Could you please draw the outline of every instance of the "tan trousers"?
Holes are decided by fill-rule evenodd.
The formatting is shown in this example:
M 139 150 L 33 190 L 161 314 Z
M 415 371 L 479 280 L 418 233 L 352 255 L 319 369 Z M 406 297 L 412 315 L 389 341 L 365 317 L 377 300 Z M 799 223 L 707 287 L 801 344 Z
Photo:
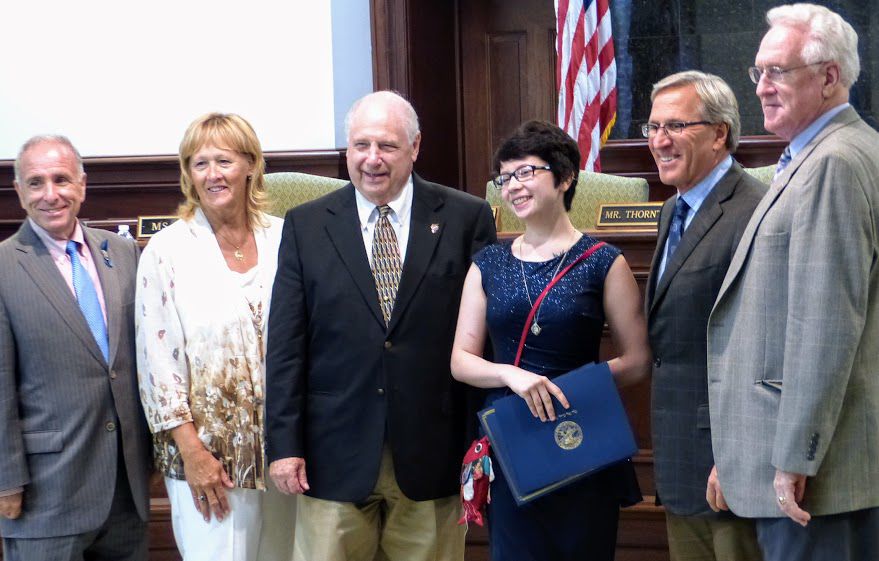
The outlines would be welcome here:
M 689 516 L 678 516 L 666 511 L 666 518 L 670 557 L 670 561 L 762 561 L 762 555 L 757 540 L 754 520 L 741 518 L 726 518 L 720 519 Z
M 462 561 L 464 557 L 466 527 L 456 525 L 462 510 L 457 496 L 428 501 L 413 501 L 405 497 L 397 485 L 389 448 L 385 445 L 377 484 L 371 495 L 361 503 L 350 503 L 329 501 L 303 496 L 299 496 L 296 523 L 296 538 L 294 548 L 294 561 Z

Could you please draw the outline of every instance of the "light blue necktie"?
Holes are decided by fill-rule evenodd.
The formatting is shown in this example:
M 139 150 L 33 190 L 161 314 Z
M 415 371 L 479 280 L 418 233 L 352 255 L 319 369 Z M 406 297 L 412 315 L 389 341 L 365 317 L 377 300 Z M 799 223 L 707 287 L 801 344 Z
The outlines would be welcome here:
M 68 240 L 65 252 L 70 256 L 72 268 L 72 277 L 75 292 L 79 306 L 96 341 L 105 359 L 109 363 L 109 353 L 108 336 L 103 314 L 95 287 L 88 273 L 81 263 L 78 251 L 78 242 Z
M 667 239 L 667 248 L 666 263 L 670 261 L 683 235 L 685 227 L 686 217 L 690 208 L 688 204 L 683 198 L 679 196 L 675 206 L 675 210 Z
M 782 154 L 776 167 L 775 172 L 773 178 L 773 183 L 787 166 L 790 162 L 792 158 L 789 145 L 784 150 Z

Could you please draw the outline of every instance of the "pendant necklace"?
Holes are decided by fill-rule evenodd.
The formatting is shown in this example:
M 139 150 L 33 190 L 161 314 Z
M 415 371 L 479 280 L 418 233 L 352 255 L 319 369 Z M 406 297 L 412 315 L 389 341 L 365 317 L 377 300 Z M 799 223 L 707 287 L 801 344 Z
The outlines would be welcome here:
M 224 240 L 235 248 L 235 250 L 233 254 L 234 258 L 238 261 L 243 261 L 245 257 L 243 253 L 240 248 L 243 243 L 241 245 L 237 245 L 233 243 L 220 231 L 215 232 L 220 235 Z M 247 238 L 245 237 L 245 244 Z
M 531 308 L 535 307 L 534 306 L 530 293 L 524 268 L 523 259 L 519 259 L 521 273 L 527 299 Z M 538 306 L 533 322 L 530 329 L 533 335 L 538 336 L 543 331 L 538 322 L 540 311 L 540 306 Z M 572 246 L 570 246 L 564 252 L 553 274 L 550 278 L 550 282 L 556 277 Z M 522 245 L 523 242 L 520 238 L 520 257 L 523 256 Z

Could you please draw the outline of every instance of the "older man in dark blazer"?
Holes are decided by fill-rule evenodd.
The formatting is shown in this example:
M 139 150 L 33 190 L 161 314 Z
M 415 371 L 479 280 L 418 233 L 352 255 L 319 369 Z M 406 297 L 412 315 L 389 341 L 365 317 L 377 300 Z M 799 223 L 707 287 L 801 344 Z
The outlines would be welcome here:
M 767 188 L 743 171 L 730 155 L 737 147 L 740 125 L 737 100 L 727 84 L 720 77 L 689 70 L 665 78 L 653 86 L 651 119 L 643 128 L 662 181 L 676 188 L 677 194 L 666 201 L 661 212 L 656 251 L 653 258 L 645 303 L 651 347 L 655 358 L 652 383 L 652 421 L 657 493 L 666 510 L 671 561 L 754 561 L 760 558 L 753 522 L 727 514 L 714 514 L 706 501 L 705 482 L 713 466 L 708 405 L 706 338 L 708 317 L 723 278 L 748 219 Z
M 387 91 L 361 98 L 349 112 L 347 163 L 352 183 L 329 195 L 291 210 L 286 216 L 269 322 L 267 365 L 267 449 L 271 476 L 282 491 L 300 494 L 296 536 L 296 559 L 332 561 L 383 559 L 403 561 L 463 559 L 464 535 L 457 523 L 460 461 L 465 448 L 465 388 L 450 377 L 449 361 L 462 285 L 472 254 L 496 238 L 488 204 L 467 194 L 425 181 L 411 172 L 422 140 L 414 110 L 403 98 Z
M 147 560 L 149 437 L 139 398 L 135 369 L 133 303 L 138 250 L 135 244 L 111 233 L 82 226 L 76 218 L 85 196 L 86 179 L 81 159 L 70 141 L 63 137 L 36 137 L 24 145 L 15 163 L 15 189 L 28 217 L 16 234 L 0 245 L 0 496 L 0 532 L 3 536 L 5 561 Z

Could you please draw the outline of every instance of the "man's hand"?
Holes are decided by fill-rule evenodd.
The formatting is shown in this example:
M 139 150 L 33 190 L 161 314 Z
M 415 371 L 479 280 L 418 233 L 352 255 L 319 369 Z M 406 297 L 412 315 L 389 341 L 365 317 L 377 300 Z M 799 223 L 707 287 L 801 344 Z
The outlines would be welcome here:
M 273 461 L 270 465 L 270 476 L 278 489 L 283 493 L 292 495 L 304 493 L 310 489 L 307 480 L 305 462 L 304 458 L 293 457 Z
M 718 512 L 722 510 L 727 511 L 729 508 L 725 500 L 718 477 L 716 465 L 711 468 L 711 470 L 708 478 L 706 492 L 706 499 L 710 507 L 714 512 Z
M 23 491 L 12 495 L 0 497 L 0 516 L 1 516 L 7 519 L 16 519 L 21 515 L 22 507 Z
M 800 474 L 787 472 L 777 469 L 773 484 L 776 494 L 776 501 L 781 511 L 795 522 L 805 527 L 811 518 L 810 514 L 799 507 L 799 503 L 803 500 L 805 489 L 807 476 Z

